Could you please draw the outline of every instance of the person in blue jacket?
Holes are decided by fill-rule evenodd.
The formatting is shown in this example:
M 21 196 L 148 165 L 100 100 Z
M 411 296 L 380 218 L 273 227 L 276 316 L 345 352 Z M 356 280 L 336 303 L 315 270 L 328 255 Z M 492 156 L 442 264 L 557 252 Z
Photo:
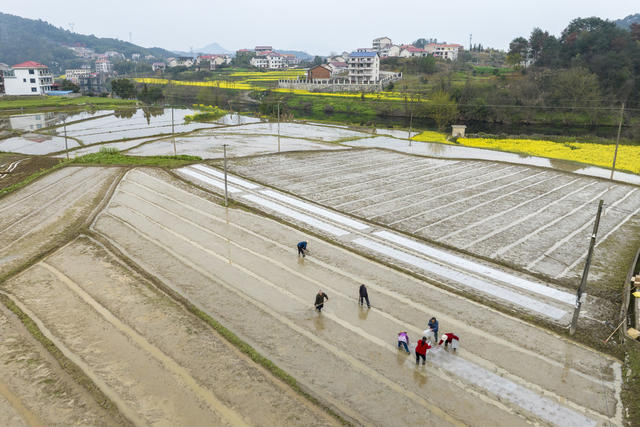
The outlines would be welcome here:
M 429 320 L 428 324 L 428 328 L 432 330 L 434 334 L 434 339 L 436 343 L 438 339 L 438 327 L 439 325 L 437 319 L 434 317 L 433 317 Z
M 297 244 L 298 254 L 298 256 L 302 255 L 302 257 L 305 257 L 305 253 L 307 250 L 307 243 L 306 241 L 302 241 Z

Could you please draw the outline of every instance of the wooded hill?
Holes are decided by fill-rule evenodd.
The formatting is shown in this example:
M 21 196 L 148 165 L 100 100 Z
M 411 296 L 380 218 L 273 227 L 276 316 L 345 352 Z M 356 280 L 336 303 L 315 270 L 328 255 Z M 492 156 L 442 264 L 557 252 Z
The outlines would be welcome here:
M 159 58 L 174 56 L 172 52 L 159 48 L 144 48 L 131 43 L 111 38 L 99 38 L 93 35 L 85 35 L 72 32 L 52 25 L 44 21 L 28 19 L 8 14 L 0 13 L 0 62 L 10 65 L 29 60 L 33 60 L 48 65 L 55 73 L 69 67 L 76 67 L 83 63 L 82 59 L 77 57 L 73 52 L 64 46 L 79 44 L 87 48 L 93 49 L 97 53 L 103 53 L 110 50 L 119 52 L 130 58 L 131 54 L 138 53 L 144 56 L 149 54 Z

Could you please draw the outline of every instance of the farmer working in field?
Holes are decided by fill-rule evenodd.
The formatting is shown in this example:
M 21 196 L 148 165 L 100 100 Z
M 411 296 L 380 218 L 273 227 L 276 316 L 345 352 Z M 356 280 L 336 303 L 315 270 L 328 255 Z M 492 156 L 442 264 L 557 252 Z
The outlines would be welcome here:
M 316 295 L 315 302 L 315 307 L 318 312 L 321 312 L 322 309 L 324 304 L 325 299 L 328 300 L 329 298 L 323 291 L 319 290 L 318 294 Z
M 422 359 L 422 364 L 425 365 L 427 351 L 431 348 L 431 346 L 428 342 L 426 337 L 423 336 L 421 340 L 419 340 L 417 344 L 415 349 L 416 359 L 416 365 L 420 365 L 419 364 L 420 359 Z
M 451 343 L 451 348 L 455 351 L 457 350 L 459 342 L 459 337 L 452 333 L 446 333 L 442 335 L 441 339 L 438 344 L 440 346 L 444 341 L 445 347 L 446 349 L 449 343 L 450 345 Z
M 370 308 L 370 304 L 368 296 L 367 287 L 363 284 L 362 283 L 359 289 L 359 302 L 360 306 L 363 306 L 363 300 L 366 300 L 367 306 L 369 308 Z
M 301 255 L 304 259 L 307 249 L 307 243 L 306 241 L 302 241 L 297 244 L 298 254 L 299 258 L 300 256 Z

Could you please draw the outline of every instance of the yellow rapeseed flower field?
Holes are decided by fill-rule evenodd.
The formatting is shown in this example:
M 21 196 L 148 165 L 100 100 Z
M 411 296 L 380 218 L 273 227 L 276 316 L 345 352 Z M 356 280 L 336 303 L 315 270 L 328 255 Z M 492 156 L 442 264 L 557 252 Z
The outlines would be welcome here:
M 466 138 L 458 138 L 457 143 L 466 146 L 504 151 L 548 158 L 566 160 L 604 167 L 611 167 L 615 149 L 615 145 L 580 142 L 563 143 L 545 140 L 515 139 Z M 640 146 L 628 145 L 619 145 L 616 169 L 629 171 L 640 175 Z M 430 131 L 426 131 L 412 138 L 417 141 L 452 143 L 446 140 L 445 134 Z
M 163 85 L 169 84 L 183 86 L 216 87 L 224 89 L 247 90 L 253 90 L 264 91 L 265 88 L 251 83 L 249 79 L 234 81 L 219 80 L 205 81 L 184 81 L 155 78 L 135 78 L 134 80 L 139 83 Z M 362 98 L 362 93 L 347 93 L 341 92 L 337 93 L 321 92 L 315 92 L 299 89 L 275 88 L 270 91 L 277 92 L 309 96 L 337 97 L 358 98 Z M 395 95 L 389 92 L 365 94 L 364 98 L 368 100 L 382 100 L 403 101 L 405 98 L 400 95 Z M 261 75 L 266 73 L 257 73 Z

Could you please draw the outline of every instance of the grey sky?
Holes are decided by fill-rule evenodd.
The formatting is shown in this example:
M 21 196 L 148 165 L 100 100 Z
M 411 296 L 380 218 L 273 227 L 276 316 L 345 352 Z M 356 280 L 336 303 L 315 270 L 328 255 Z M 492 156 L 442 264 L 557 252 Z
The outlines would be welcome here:
M 557 35 L 572 18 L 594 16 L 609 19 L 617 19 L 640 11 L 640 3 L 635 0 L 603 0 L 471 1 L 380 1 L 326 0 L 318 2 L 295 0 L 246 1 L 190 0 L 153 2 L 145 0 L 115 0 L 96 2 L 69 0 L 59 4 L 43 0 L 30 0 L 26 2 L 7 2 L 0 8 L 2 12 L 34 19 L 41 19 L 68 29 L 71 22 L 75 24 L 75 32 L 128 40 L 130 31 L 134 43 L 147 47 L 157 46 L 173 50 L 188 50 L 191 46 L 196 49 L 214 41 L 231 50 L 263 44 L 283 49 L 294 49 L 322 55 L 371 45 L 372 38 L 385 35 L 391 37 L 394 43 L 409 43 L 420 37 L 432 37 L 452 43 L 456 42 L 467 46 L 472 32 L 474 43 L 505 49 L 513 38 L 522 35 L 527 36 L 536 25 Z

